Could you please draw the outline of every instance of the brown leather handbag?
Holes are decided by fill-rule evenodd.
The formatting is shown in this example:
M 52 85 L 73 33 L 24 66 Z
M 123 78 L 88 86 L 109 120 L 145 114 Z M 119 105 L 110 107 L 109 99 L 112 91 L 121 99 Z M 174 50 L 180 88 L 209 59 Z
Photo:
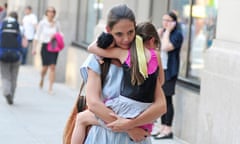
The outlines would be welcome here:
M 80 89 L 79 95 L 78 96 L 75 102 L 72 110 L 67 121 L 64 129 L 63 138 L 63 144 L 71 144 L 71 139 L 75 124 L 77 115 L 78 113 L 84 111 L 86 108 L 87 110 L 86 99 L 86 98 L 83 94 L 82 96 L 82 91 L 84 86 L 84 82 L 82 82 Z

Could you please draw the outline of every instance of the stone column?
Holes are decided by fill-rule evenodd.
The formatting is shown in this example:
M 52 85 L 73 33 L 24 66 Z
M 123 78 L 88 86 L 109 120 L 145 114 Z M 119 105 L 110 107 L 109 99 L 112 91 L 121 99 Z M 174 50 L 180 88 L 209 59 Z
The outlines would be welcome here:
M 198 135 L 196 144 L 235 144 L 240 143 L 240 139 L 239 135 L 240 131 L 239 125 L 240 119 L 239 114 L 240 104 L 240 39 L 239 35 L 240 31 L 239 27 L 240 25 L 240 20 L 237 15 L 240 13 L 239 4 L 240 6 L 240 1 L 232 0 L 224 1 L 226 0 L 218 0 L 218 13 L 217 32 L 216 39 L 210 49 L 206 51 L 205 58 L 205 67 L 202 74 L 200 101 L 198 124 L 198 129 L 195 131 Z

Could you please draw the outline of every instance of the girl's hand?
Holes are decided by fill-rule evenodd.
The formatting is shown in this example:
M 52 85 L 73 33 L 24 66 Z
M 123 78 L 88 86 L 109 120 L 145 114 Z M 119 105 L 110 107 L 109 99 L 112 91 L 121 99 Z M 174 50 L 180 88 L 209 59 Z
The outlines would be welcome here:
M 128 119 L 122 118 L 117 115 L 113 113 L 109 114 L 115 118 L 117 119 L 115 121 L 108 124 L 107 125 L 108 128 L 112 129 L 112 131 L 117 132 L 124 132 L 132 128 L 133 128 L 130 123 L 131 121 L 131 119 Z
M 141 128 L 135 128 L 128 130 L 127 133 L 131 139 L 131 140 L 135 142 L 139 142 L 145 140 L 149 135 L 150 137 L 150 133 Z
M 96 59 L 98 60 L 99 64 L 103 64 L 104 62 L 103 57 L 95 55 Z

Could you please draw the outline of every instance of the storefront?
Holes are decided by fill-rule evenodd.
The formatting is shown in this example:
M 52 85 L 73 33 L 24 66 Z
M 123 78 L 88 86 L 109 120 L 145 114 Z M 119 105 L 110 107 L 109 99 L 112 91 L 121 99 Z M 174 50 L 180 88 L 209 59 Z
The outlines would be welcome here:
M 110 7 L 116 4 L 122 3 L 126 4 L 135 12 L 137 21 L 151 21 L 157 28 L 161 27 L 161 23 L 163 14 L 170 10 L 175 10 L 179 17 L 179 24 L 184 36 L 184 42 L 181 53 L 181 65 L 179 79 L 176 94 L 174 98 L 175 113 L 174 122 L 174 134 L 181 139 L 192 144 L 225 144 L 227 143 L 236 144 L 240 143 L 238 126 L 240 120 L 238 115 L 239 103 L 240 83 L 239 74 L 240 70 L 239 51 L 240 44 L 239 29 L 240 21 L 238 17 L 240 1 L 232 0 L 151 0 L 73 0 L 69 1 L 61 0 L 42 0 L 35 3 L 30 0 L 8 0 L 10 10 L 17 10 L 21 15 L 24 8 L 27 4 L 31 4 L 34 10 L 39 17 L 43 15 L 45 10 L 48 5 L 56 6 L 57 16 L 61 23 L 62 30 L 65 35 L 66 45 L 68 46 L 61 54 L 57 67 L 61 73 L 56 75 L 66 79 L 65 83 L 77 89 L 81 82 L 81 78 L 79 72 L 79 68 L 88 55 L 86 47 L 91 41 L 95 39 L 96 34 L 105 29 L 106 14 Z

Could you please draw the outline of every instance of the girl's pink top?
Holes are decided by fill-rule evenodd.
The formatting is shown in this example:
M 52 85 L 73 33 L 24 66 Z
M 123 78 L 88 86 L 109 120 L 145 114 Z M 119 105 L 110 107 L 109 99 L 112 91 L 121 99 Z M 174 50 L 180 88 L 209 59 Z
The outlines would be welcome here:
M 147 64 L 148 74 L 152 74 L 153 73 L 157 70 L 158 66 L 158 59 L 154 49 L 152 48 L 148 49 L 150 50 L 151 57 Z M 126 60 L 125 63 L 130 67 L 131 64 L 130 63 L 131 58 L 130 57 L 131 53 L 129 49 L 128 51 L 128 55 Z

